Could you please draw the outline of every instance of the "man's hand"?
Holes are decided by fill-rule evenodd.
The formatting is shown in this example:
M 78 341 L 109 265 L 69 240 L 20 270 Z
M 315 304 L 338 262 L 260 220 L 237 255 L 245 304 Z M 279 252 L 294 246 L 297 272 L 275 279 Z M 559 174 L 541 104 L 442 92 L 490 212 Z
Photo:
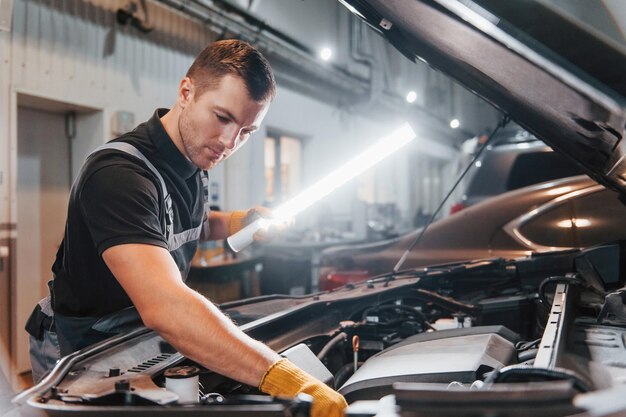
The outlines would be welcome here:
M 314 417 L 338 417 L 343 416 L 347 404 L 344 397 L 317 379 L 297 367 L 286 358 L 282 358 L 268 368 L 259 385 L 259 389 L 264 392 L 273 396 L 286 396 L 293 397 L 300 393 L 305 393 L 313 396 L 313 401 L 311 415 Z
M 256 232 L 253 237 L 255 241 L 259 241 L 264 242 L 272 240 L 285 231 L 289 227 L 293 225 L 293 218 L 286 221 L 278 221 L 273 218 L 272 211 L 271 209 L 261 206 L 256 206 L 246 211 L 232 212 L 230 220 L 230 225 L 229 229 L 231 235 L 242 229 L 244 227 L 259 219 L 264 219 L 268 222 Z

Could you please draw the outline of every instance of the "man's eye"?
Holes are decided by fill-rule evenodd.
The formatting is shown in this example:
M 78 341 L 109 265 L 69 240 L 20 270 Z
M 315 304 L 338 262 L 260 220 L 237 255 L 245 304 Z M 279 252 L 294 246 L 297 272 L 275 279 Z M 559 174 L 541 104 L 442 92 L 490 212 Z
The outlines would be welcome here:
M 222 116 L 218 114 L 216 114 L 217 119 L 222 123 L 225 124 L 229 122 L 229 119 L 226 117 Z

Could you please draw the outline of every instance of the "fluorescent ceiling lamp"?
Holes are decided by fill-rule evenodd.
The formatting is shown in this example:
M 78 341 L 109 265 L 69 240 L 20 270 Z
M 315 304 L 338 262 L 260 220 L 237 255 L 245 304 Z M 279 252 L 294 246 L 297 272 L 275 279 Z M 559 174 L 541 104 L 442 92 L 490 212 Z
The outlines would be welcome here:
M 450 121 L 450 127 L 454 129 L 458 128 L 460 125 L 460 124 L 459 120 L 455 118 Z
M 290 219 L 353 178 L 365 171 L 410 142 L 417 136 L 407 122 L 402 127 L 383 138 L 367 149 L 296 196 L 273 210 L 273 218 L 257 220 L 226 239 L 231 249 L 238 252 L 253 242 L 253 235 L 261 228 L 268 227 L 273 223 L 282 223 Z
M 406 101 L 409 103 L 413 103 L 416 101 L 417 95 L 415 91 L 409 91 L 406 96 Z
M 325 61 L 329 61 L 331 58 L 333 54 L 332 50 L 330 48 L 326 47 L 325 47 L 321 49 L 320 54 L 321 59 Z

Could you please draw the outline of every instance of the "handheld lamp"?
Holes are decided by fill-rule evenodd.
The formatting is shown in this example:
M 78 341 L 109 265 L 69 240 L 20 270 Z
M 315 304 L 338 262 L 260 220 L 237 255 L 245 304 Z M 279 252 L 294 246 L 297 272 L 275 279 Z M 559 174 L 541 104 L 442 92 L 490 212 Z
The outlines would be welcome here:
M 400 148 L 413 140 L 416 136 L 409 124 L 405 123 L 402 127 L 383 138 L 367 149 L 296 196 L 273 210 L 273 217 L 269 219 L 258 219 L 227 238 L 227 243 L 233 251 L 238 252 L 253 242 L 253 235 L 262 228 L 266 228 L 273 224 L 279 224 L 286 221 L 310 206 L 336 189 L 393 153 Z

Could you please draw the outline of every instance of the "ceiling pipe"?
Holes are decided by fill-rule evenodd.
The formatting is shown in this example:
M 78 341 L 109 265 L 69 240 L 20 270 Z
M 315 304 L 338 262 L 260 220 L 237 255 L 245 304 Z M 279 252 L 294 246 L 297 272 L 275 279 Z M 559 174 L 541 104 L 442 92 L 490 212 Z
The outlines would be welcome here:
M 225 0 L 211 0 L 226 12 L 235 14 L 243 18 L 246 24 L 257 27 L 260 32 L 266 32 L 286 43 L 310 55 L 314 55 L 314 52 L 308 47 L 295 39 L 276 29 L 262 20 L 251 14 L 247 11 L 237 5 Z
M 356 62 L 363 64 L 369 68 L 369 86 L 368 93 L 364 101 L 353 106 L 351 110 L 356 112 L 364 110 L 370 110 L 373 104 L 379 100 L 383 92 L 383 73 L 381 65 L 374 55 L 364 52 L 361 47 L 366 36 L 363 31 L 364 24 L 354 16 L 350 16 L 350 35 L 349 39 L 350 53 L 351 58 Z
M 217 34 L 230 34 L 234 37 L 250 42 L 260 49 L 268 58 L 275 69 L 276 75 L 278 80 L 289 77 L 291 87 L 311 90 L 311 84 L 326 101 L 332 97 L 335 104 L 348 105 L 354 102 L 367 93 L 368 84 L 367 80 L 342 68 L 333 65 L 323 64 L 303 45 L 262 21 L 253 17 L 243 10 L 233 12 L 244 20 L 237 20 L 215 6 L 203 0 L 156 0 L 156 1 L 181 12 L 209 26 L 211 30 Z M 299 86 L 294 84 L 295 77 L 288 75 L 295 72 L 302 74 Z M 255 22 L 252 28 L 248 21 Z
M 425 117 L 438 123 L 444 135 L 450 138 L 452 142 L 456 141 L 461 137 L 467 137 L 474 136 L 471 132 L 461 129 L 455 132 L 450 131 L 448 119 L 425 106 L 415 105 L 408 107 L 405 98 L 400 95 L 384 87 L 384 61 L 378 59 L 371 53 L 364 52 L 363 42 L 366 37 L 367 26 L 354 16 L 350 17 L 350 55 L 353 60 L 369 67 L 370 80 L 368 94 L 363 102 L 358 103 L 349 109 L 353 112 L 367 112 L 374 116 L 384 113 L 383 109 L 393 115 L 403 115 L 410 120 L 423 121 Z

